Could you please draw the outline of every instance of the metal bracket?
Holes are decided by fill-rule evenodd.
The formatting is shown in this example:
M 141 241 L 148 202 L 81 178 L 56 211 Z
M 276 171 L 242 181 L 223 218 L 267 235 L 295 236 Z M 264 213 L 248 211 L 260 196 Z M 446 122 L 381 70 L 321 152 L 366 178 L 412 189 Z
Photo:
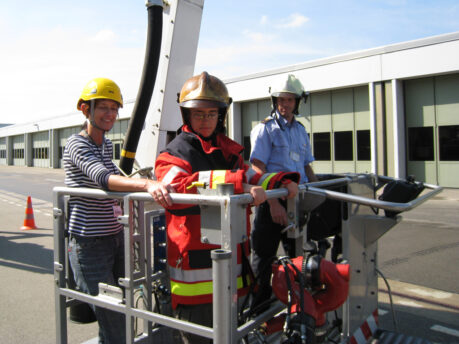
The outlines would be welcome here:
M 53 208 L 53 214 L 55 217 L 59 217 L 63 215 L 63 211 L 61 209 L 57 208 Z
M 213 206 L 209 205 L 200 205 L 201 213 L 201 242 L 208 244 L 221 244 L 221 234 L 222 236 L 221 227 L 221 220 L 226 210 L 227 202 L 225 202 L 225 205 L 217 205 Z M 219 183 L 216 189 L 197 188 L 199 193 L 205 195 L 217 195 L 221 196 L 226 195 L 230 196 L 234 194 L 234 185 L 230 183 Z
M 128 225 L 129 223 L 129 216 L 125 215 L 120 215 L 122 216 L 118 216 L 117 221 L 122 224 L 124 225 Z
M 220 244 L 221 240 L 221 209 L 217 206 L 213 206 L 201 205 L 201 236 L 202 234 L 201 241 L 204 243 Z
M 145 5 L 147 8 L 151 6 L 155 6 L 164 7 L 163 1 L 161 0 L 146 0 L 145 3 Z
M 373 215 L 363 215 L 365 216 L 360 216 L 362 220 L 365 229 L 364 234 L 364 247 L 368 247 L 379 239 L 383 235 L 400 222 L 402 218 L 401 216 L 397 216 L 394 218 L 390 218 L 381 216 Z
M 111 285 L 103 283 L 99 283 L 98 285 L 99 289 L 99 296 L 101 297 L 115 299 L 119 301 L 123 301 L 123 292 L 121 288 Z
M 119 278 L 118 280 L 118 284 L 125 288 L 129 288 L 131 286 L 130 284 L 130 280 L 127 278 Z
M 311 212 L 325 201 L 327 197 L 323 194 L 316 194 L 308 192 L 306 192 L 301 195 L 300 196 L 298 201 L 299 203 L 299 207 L 300 211 L 309 212 Z
M 61 272 L 65 269 L 63 269 L 63 264 L 57 263 L 59 262 L 54 262 L 54 270 L 57 272 Z

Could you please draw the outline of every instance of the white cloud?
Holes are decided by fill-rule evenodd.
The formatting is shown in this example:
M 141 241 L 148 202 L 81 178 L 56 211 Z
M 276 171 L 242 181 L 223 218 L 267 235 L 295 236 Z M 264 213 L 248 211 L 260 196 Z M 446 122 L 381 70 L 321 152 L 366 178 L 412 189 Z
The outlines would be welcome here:
M 222 40 L 209 42 L 208 40 L 205 46 L 200 45 L 197 56 L 195 71 L 197 73 L 203 70 L 213 73 L 222 78 L 232 77 L 244 74 L 248 74 L 291 64 L 299 63 L 315 57 L 322 57 L 326 52 L 306 42 L 299 44 L 290 37 L 285 37 L 274 27 L 270 28 L 265 27 L 263 31 L 254 31 L 250 29 L 241 30 L 240 34 L 233 32 L 231 38 L 223 40 L 225 45 L 222 47 Z M 293 14 L 290 16 L 280 21 L 283 27 L 299 27 L 309 19 L 298 14 Z M 268 21 L 268 17 L 263 15 L 260 23 Z
M 115 34 L 114 32 L 110 30 L 105 29 L 98 32 L 92 37 L 90 39 L 91 41 L 96 42 L 113 42 L 113 41 L 115 38 Z
M 280 20 L 280 24 L 276 25 L 276 27 L 281 28 L 297 28 L 303 26 L 308 20 L 309 22 L 309 18 L 302 15 L 298 13 L 293 13 L 287 18 L 285 18 Z
M 267 43 L 273 41 L 277 36 L 278 35 L 263 33 L 259 32 L 255 32 L 248 30 L 244 30 L 243 32 L 243 36 L 248 37 L 250 41 L 254 42 L 255 43 Z
M 263 15 L 260 20 L 260 24 L 263 25 L 267 24 L 268 22 L 268 16 L 264 15 Z
M 211 44 L 206 47 L 201 47 L 198 51 L 196 63 L 195 73 L 205 70 L 222 78 L 234 77 L 238 75 L 249 74 L 300 62 L 305 61 L 312 56 L 323 56 L 325 52 L 317 49 L 311 48 L 306 44 L 300 46 L 284 40 L 278 36 L 268 36 L 272 39 L 266 40 L 254 40 L 252 35 L 247 34 L 245 39 L 241 37 L 236 41 L 228 43 L 223 47 L 216 44 Z

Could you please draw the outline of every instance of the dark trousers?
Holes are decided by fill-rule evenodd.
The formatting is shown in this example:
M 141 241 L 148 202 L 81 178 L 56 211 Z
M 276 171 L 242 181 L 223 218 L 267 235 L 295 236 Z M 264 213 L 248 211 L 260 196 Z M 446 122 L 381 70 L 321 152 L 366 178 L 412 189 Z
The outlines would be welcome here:
M 179 304 L 173 312 L 175 318 L 209 327 L 212 327 L 213 319 L 213 306 L 210 302 L 209 304 L 191 305 L 183 305 Z M 190 344 L 209 344 L 213 343 L 213 340 L 184 331 L 174 331 L 174 339 L 177 343 Z
M 74 273 L 74 278 L 79 290 L 91 295 L 97 295 L 99 291 L 97 286 L 100 282 L 118 286 L 118 278 L 124 277 L 124 242 L 123 231 L 115 235 L 104 237 L 89 238 L 84 237 L 72 236 L 69 243 L 69 258 L 72 269 Z M 102 307 L 92 306 L 99 324 L 99 343 L 109 344 L 118 343 L 125 343 L 125 318 L 124 314 L 106 309 Z
M 269 299 L 272 291 L 270 283 L 271 277 L 271 266 L 274 259 L 275 259 L 279 244 L 282 241 L 286 250 L 288 244 L 286 234 L 281 234 L 282 229 L 284 229 L 284 226 L 273 222 L 270 212 L 269 204 L 266 202 L 258 206 L 254 222 L 254 225 L 251 236 L 253 252 L 252 265 L 255 275 L 258 276 L 259 289 L 254 300 L 253 305 L 255 306 Z

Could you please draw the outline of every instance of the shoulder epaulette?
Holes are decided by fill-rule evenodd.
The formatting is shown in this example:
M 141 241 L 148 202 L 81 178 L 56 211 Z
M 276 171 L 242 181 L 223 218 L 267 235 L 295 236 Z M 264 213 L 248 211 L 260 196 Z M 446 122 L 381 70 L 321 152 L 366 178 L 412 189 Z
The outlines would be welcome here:
M 306 127 L 299 121 L 295 121 L 302 126 L 304 128 Z
M 266 117 L 263 121 L 262 119 L 261 123 L 265 124 L 269 122 L 269 121 L 275 119 L 271 116 Z

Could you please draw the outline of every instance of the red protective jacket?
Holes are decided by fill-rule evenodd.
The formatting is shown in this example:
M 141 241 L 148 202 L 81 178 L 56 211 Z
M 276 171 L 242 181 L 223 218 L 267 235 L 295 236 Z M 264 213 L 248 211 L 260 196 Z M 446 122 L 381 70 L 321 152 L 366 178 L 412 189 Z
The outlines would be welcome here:
M 260 176 L 248 167 L 244 162 L 241 154 L 243 147 L 223 134 L 218 134 L 209 141 L 203 140 L 184 125 L 181 132 L 156 159 L 155 172 L 157 179 L 173 185 L 178 193 L 196 193 L 196 187 L 188 188 L 195 182 L 205 182 L 210 189 L 216 181 L 226 183 L 233 183 L 235 194 L 243 192 L 243 183 L 247 183 L 264 185 L 265 189 L 273 188 L 275 184 L 286 178 L 292 180 L 300 177 L 294 173 L 287 176 L 283 173 L 277 173 Z M 171 281 L 172 303 L 174 308 L 179 304 L 200 304 L 212 302 L 212 265 L 209 251 L 220 247 L 215 245 L 201 243 L 201 223 L 199 206 L 193 205 L 176 204 L 166 209 L 167 241 L 168 262 Z M 249 285 L 248 278 L 242 271 L 247 271 L 243 265 L 243 252 L 248 258 L 249 250 L 248 241 L 243 245 L 239 245 L 238 256 L 238 293 L 242 295 Z M 250 232 L 250 207 L 247 207 L 247 238 Z

